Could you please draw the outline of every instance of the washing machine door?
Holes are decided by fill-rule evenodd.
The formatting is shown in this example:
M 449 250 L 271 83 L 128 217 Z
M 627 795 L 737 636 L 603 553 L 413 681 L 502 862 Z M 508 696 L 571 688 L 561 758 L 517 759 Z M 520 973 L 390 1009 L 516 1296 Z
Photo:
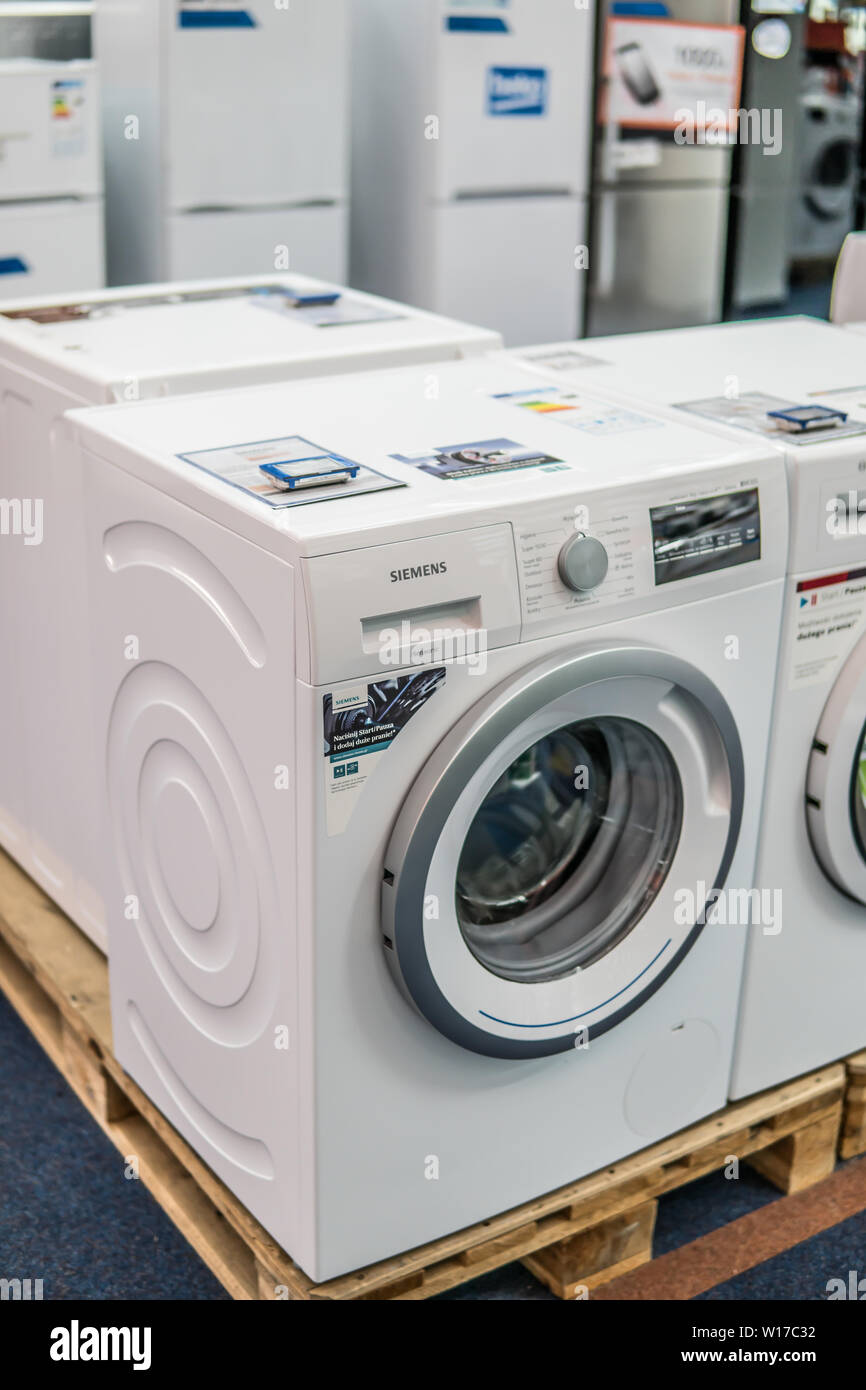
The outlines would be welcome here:
M 806 813 L 811 842 L 822 868 L 835 885 L 852 898 L 866 906 L 866 636 L 862 636 L 838 677 L 824 708 L 813 743 L 806 779 Z
M 469 1050 L 497 1057 L 531 1057 L 562 1051 L 618 1025 L 660 987 L 694 944 L 726 879 L 740 829 L 744 780 L 743 756 L 735 721 L 721 693 L 706 676 L 681 659 L 637 646 L 611 645 L 546 663 L 499 687 L 467 714 L 436 749 L 407 799 L 394 828 L 384 864 L 383 931 L 386 958 L 410 1001 L 442 1034 Z

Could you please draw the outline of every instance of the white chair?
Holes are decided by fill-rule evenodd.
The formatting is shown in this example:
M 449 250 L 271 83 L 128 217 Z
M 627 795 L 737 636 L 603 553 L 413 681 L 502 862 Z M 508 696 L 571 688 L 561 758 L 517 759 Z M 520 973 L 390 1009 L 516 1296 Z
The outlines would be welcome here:
M 830 318 L 833 323 L 842 324 L 866 321 L 866 232 L 851 232 L 846 236 L 836 264 L 831 299 Z

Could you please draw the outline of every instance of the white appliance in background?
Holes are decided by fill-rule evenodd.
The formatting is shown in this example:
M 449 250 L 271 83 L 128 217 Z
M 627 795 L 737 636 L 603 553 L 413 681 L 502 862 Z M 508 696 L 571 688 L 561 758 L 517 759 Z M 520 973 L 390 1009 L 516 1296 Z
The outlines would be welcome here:
M 842 95 L 819 88 L 808 91 L 801 97 L 799 178 L 794 200 L 791 254 L 795 260 L 832 260 L 838 256 L 845 238 L 855 225 L 856 199 L 859 176 L 862 127 L 861 96 L 853 90 Z
M 4 651 L 15 654 L 0 682 L 0 728 L 6 731 L 0 774 L 0 842 L 100 947 L 106 947 L 104 913 L 96 873 L 99 785 L 87 733 L 90 720 L 83 547 L 82 478 L 61 416 L 72 406 L 214 390 L 221 387 L 412 362 L 431 362 L 477 354 L 502 342 L 494 333 L 296 276 L 251 282 L 219 281 L 90 294 L 86 302 L 43 300 L 25 306 L 0 304 L 0 497 L 9 500 L 11 534 L 0 539 L 0 633 Z
M 605 29 L 600 62 L 608 61 L 610 75 L 602 77 L 592 190 L 591 259 L 585 329 L 590 336 L 718 321 L 722 309 L 732 158 L 732 146 L 704 141 L 699 111 L 739 108 L 739 83 L 725 80 L 732 72 L 732 53 L 740 7 L 737 0 L 674 0 L 651 6 L 603 0 L 598 12 Z M 621 85 L 632 94 L 632 109 L 622 120 L 603 121 L 605 92 L 610 102 Z M 679 112 L 692 112 L 696 126 L 690 141 L 681 142 L 674 131 Z M 665 62 L 653 77 L 655 46 L 662 45 Z
M 599 339 L 587 345 L 596 361 L 569 362 L 570 343 L 533 350 L 536 369 L 566 385 L 628 387 L 657 403 L 679 403 L 684 420 L 706 416 L 738 426 L 743 438 L 772 444 L 787 461 L 791 515 L 791 542 L 762 829 L 755 883 L 761 896 L 750 937 L 731 1094 L 737 1098 L 776 1084 L 866 1046 L 863 976 L 866 965 L 866 347 L 852 334 L 816 320 L 794 318 Z M 834 423 L 833 411 L 849 416 Z
M 59 62 L 14 58 L 0 61 L 0 297 L 28 296 L 89 288 L 104 282 L 102 171 L 97 65 L 89 60 Z
M 559 0 L 514 0 L 508 5 L 466 5 L 453 0 L 357 0 L 353 7 L 353 142 L 351 279 L 365 288 L 493 326 L 515 345 L 551 336 L 576 336 L 580 329 L 586 265 L 587 215 L 593 91 L 594 3 L 582 8 Z
M 849 232 L 845 239 L 836 264 L 832 290 L 830 317 L 834 324 L 843 325 L 857 332 L 866 332 L 866 232 Z
M 97 758 L 109 781 L 104 856 L 115 1055 L 241 1200 L 314 1279 L 323 1280 L 477 1221 L 619 1158 L 724 1104 L 746 932 L 700 925 L 708 887 L 748 887 L 752 877 L 787 541 L 784 467 L 771 448 L 592 396 L 553 419 L 533 409 L 534 377 L 510 364 L 483 359 L 71 414 L 85 474 Z M 726 659 L 730 631 L 741 633 L 742 661 Z M 680 538 L 676 564 L 667 559 L 672 522 Z M 140 639 L 137 661 L 123 651 L 130 631 Z
M 348 138 L 348 0 L 294 0 L 284 7 L 269 0 L 112 0 L 97 5 L 94 21 L 95 44 L 103 70 L 109 276 L 112 284 L 302 270 L 329 279 L 345 279 L 347 246 Z

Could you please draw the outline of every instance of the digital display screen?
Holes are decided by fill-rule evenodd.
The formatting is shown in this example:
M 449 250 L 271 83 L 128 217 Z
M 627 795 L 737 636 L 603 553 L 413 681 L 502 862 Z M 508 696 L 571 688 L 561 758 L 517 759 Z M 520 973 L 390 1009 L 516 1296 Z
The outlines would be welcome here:
M 650 510 L 652 532 L 655 584 L 659 585 L 721 570 L 761 559 L 761 529 L 759 491 L 755 488 L 702 499 L 664 505 Z

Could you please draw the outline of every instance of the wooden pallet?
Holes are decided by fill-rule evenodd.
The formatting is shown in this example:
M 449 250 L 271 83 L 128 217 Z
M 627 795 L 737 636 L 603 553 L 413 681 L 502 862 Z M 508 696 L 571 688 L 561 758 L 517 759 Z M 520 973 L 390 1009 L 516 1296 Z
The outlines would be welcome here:
M 839 1063 L 732 1106 L 610 1167 L 496 1217 L 360 1271 L 316 1285 L 294 1263 L 184 1141 L 113 1058 L 106 959 L 9 859 L 0 854 L 0 988 L 122 1156 L 136 1155 L 142 1181 L 233 1298 L 255 1300 L 424 1300 L 518 1259 L 561 1298 L 572 1298 L 650 1260 L 658 1197 L 727 1164 L 732 1156 L 750 1163 L 785 1192 L 794 1192 L 825 1178 L 834 1168 L 846 1073 Z
M 844 1159 L 852 1158 L 866 1153 L 866 1052 L 861 1052 L 847 1058 L 845 1062 L 847 1080 L 840 1145 L 840 1157 Z

